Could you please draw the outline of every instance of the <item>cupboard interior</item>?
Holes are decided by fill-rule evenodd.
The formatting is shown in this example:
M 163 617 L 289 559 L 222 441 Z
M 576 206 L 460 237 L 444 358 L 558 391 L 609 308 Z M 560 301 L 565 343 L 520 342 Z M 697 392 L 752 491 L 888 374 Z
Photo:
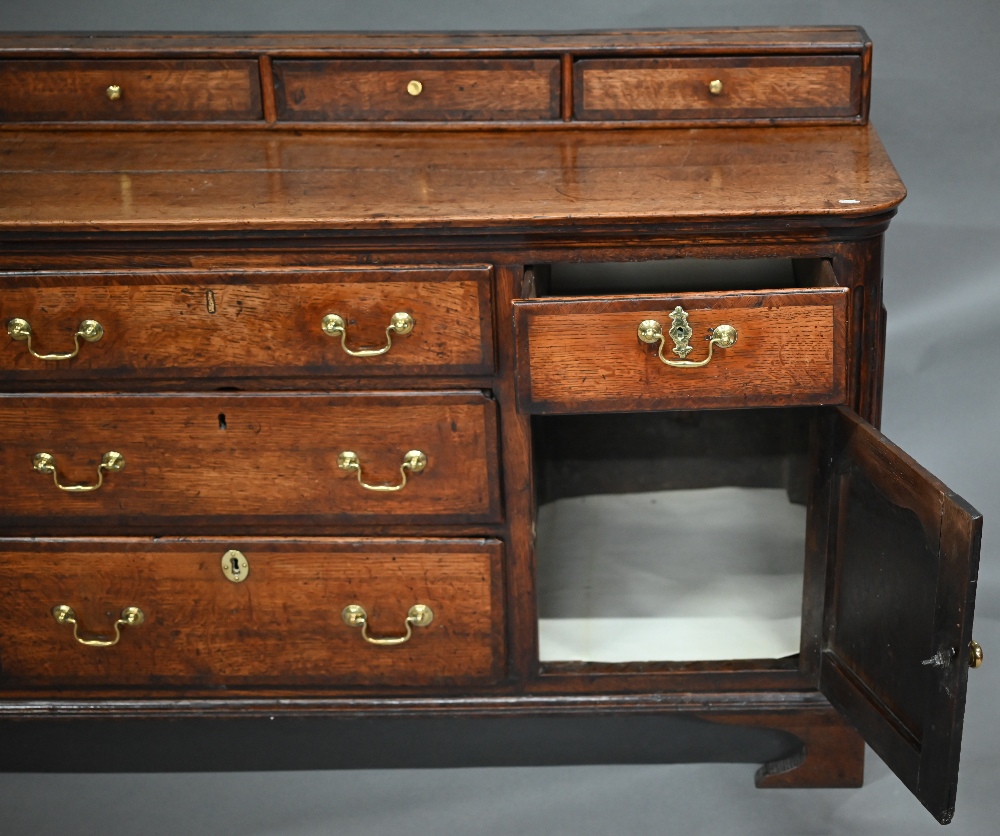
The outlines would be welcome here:
M 540 663 L 569 662 L 593 663 L 680 662 L 786 658 L 799 653 L 806 532 L 810 408 L 539 416 L 532 418 L 536 510 L 536 559 Z

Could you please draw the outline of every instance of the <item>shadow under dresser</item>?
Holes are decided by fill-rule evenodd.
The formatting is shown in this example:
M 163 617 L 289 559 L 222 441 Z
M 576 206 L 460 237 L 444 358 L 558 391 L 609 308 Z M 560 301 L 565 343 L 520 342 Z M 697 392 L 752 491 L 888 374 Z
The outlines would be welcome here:
M 758 787 L 860 786 L 865 740 L 940 822 L 953 816 L 968 671 L 983 660 L 971 632 L 981 524 L 978 513 L 879 433 L 885 327 L 882 288 L 883 235 L 905 192 L 868 118 L 872 45 L 860 28 L 825 27 L 619 33 L 38 36 L 0 37 L 0 382 L 0 768 L 7 770 L 273 769 L 501 764 L 729 761 L 759 763 Z M 87 742 L 88 759 L 68 765 L 59 753 Z

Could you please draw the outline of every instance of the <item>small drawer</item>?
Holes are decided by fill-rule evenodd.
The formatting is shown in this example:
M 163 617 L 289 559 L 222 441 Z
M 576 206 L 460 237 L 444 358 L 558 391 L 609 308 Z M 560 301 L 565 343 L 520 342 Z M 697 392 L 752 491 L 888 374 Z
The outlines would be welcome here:
M 311 687 L 357 685 L 423 686 L 495 681 L 502 676 L 504 656 L 500 542 L 493 540 L 300 539 L 296 540 L 155 539 L 0 540 L 0 582 L 6 603 L 0 610 L 0 687 L 7 690 L 59 688 L 93 689 L 143 686 L 149 691 L 229 687 Z M 235 562 L 241 573 L 224 570 Z
M 832 404 L 846 401 L 847 288 L 820 289 L 566 299 L 554 298 L 515 302 L 519 407 L 533 413 L 619 412 L 645 410 Z
M 82 272 L 51 275 L 11 274 L 0 276 L 0 316 L 8 333 L 0 339 L 0 380 L 71 380 L 134 377 L 157 378 L 358 375 L 458 375 L 491 373 L 493 365 L 489 266 L 463 268 L 315 270 L 237 273 L 170 272 L 140 273 Z
M 252 60 L 117 60 L 0 60 L 0 120 L 10 122 L 84 121 L 242 121 L 263 119 L 258 64 Z
M 516 59 L 510 60 L 277 60 L 273 62 L 278 120 L 370 122 L 387 121 L 518 121 L 553 120 L 559 118 L 560 72 L 559 62 L 553 59 L 539 60 Z
M 789 57 L 704 59 L 696 58 L 647 59 L 598 59 L 577 61 L 574 67 L 574 116 L 579 120 L 696 121 L 782 120 L 840 118 L 846 120 L 862 116 L 861 65 L 860 56 Z
M 173 530 L 211 533 L 233 529 L 268 532 L 351 524 L 474 523 L 499 521 L 500 512 L 495 403 L 479 392 L 419 394 L 405 393 L 140 395 L 0 395 L 0 501 L 7 531 L 100 531 L 113 524 L 117 530 L 156 533 Z

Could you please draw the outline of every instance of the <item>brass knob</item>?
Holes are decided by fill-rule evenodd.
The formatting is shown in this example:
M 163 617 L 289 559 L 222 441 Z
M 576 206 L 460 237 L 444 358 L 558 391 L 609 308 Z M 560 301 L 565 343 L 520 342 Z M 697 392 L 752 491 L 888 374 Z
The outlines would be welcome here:
M 120 86 L 116 84 L 112 84 L 107 87 L 106 91 L 106 95 L 109 100 L 114 101 L 119 100 L 123 94 Z
M 970 668 L 975 669 L 982 666 L 984 659 L 984 653 L 980 644 L 974 640 L 970 642 L 969 649 L 969 664 Z
M 710 94 L 715 95 L 720 95 L 723 90 L 723 85 L 722 81 L 718 79 L 714 79 L 709 82 L 708 86 L 708 90 Z
M 416 96 L 420 95 L 423 89 L 422 83 L 418 80 L 412 80 L 408 82 L 406 89 L 411 96 Z

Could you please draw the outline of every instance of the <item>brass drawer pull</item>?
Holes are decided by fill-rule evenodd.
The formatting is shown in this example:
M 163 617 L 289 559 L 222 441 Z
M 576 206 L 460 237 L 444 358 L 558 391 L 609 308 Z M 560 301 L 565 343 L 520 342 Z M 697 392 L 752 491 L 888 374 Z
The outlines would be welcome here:
M 419 96 L 423 90 L 423 84 L 418 80 L 412 80 L 408 82 L 406 89 L 411 96 Z
M 120 99 L 122 95 L 122 90 L 120 86 L 121 85 L 113 84 L 107 87 L 105 92 L 108 99 L 112 101 L 115 101 Z
M 98 636 L 85 637 L 80 635 L 78 622 L 74 610 L 66 604 L 55 605 L 51 612 L 58 624 L 71 624 L 73 628 L 73 636 L 78 643 L 90 647 L 110 647 L 118 644 L 121 637 L 120 628 L 126 626 L 139 626 L 144 622 L 145 616 L 142 610 L 136 606 L 127 606 L 122 609 L 120 616 L 113 624 L 114 638 L 105 638 Z
M 348 605 L 342 612 L 342 618 L 347 625 L 354 627 L 361 627 L 361 634 L 365 641 L 373 645 L 386 646 L 400 645 L 408 641 L 412 635 L 412 626 L 426 627 L 433 621 L 434 613 L 429 606 L 417 603 L 410 608 L 404 623 L 406 630 L 405 635 L 397 637 L 379 638 L 372 637 L 367 633 L 368 621 L 367 613 L 361 605 L 357 604 Z
M 90 319 L 85 320 L 80 323 L 73 337 L 74 341 L 74 348 L 72 352 L 61 354 L 38 354 L 32 346 L 32 337 L 34 333 L 29 322 L 21 317 L 11 318 L 7 323 L 8 334 L 13 341 L 27 341 L 27 348 L 31 355 L 40 360 L 51 361 L 69 360 L 77 356 L 81 347 L 80 338 L 91 343 L 99 341 L 104 336 L 104 328 L 98 321 Z
M 725 324 L 714 328 L 708 338 L 709 348 L 707 357 L 700 361 L 691 361 L 684 359 L 692 350 L 689 344 L 693 331 L 688 322 L 687 313 L 678 305 L 670 315 L 672 325 L 667 333 L 674 343 L 673 353 L 682 358 L 681 360 L 672 360 L 665 358 L 663 354 L 666 336 L 658 320 L 643 320 L 638 327 L 638 336 L 641 341 L 648 344 L 659 343 L 658 352 L 659 359 L 668 366 L 686 368 L 696 368 L 706 366 L 713 358 L 713 347 L 728 348 L 737 342 L 737 331 L 733 326 Z
M 351 451 L 342 451 L 338 457 L 338 465 L 341 470 L 356 472 L 359 484 L 367 490 L 379 492 L 394 492 L 402 490 L 407 485 L 407 471 L 418 473 L 424 470 L 427 464 L 427 456 L 419 450 L 410 450 L 404 455 L 404 459 L 400 467 L 402 481 L 396 485 L 372 485 L 365 483 L 362 479 L 361 465 L 358 455 Z
M 91 485 L 69 485 L 61 484 L 53 455 L 44 451 L 34 455 L 33 462 L 34 470 L 40 473 L 52 475 L 55 485 L 61 490 L 74 493 L 79 493 L 96 491 L 102 486 L 105 472 L 116 472 L 121 470 L 125 464 L 124 457 L 120 453 L 113 451 L 105 453 L 98 467 L 98 479 L 96 483 Z
M 720 95 L 723 91 L 723 82 L 718 79 L 714 79 L 709 82 L 708 86 L 708 90 L 711 95 L 715 96 Z
M 977 641 L 974 640 L 970 642 L 969 649 L 969 666 L 974 669 L 981 667 L 984 660 L 984 653 L 982 647 Z
M 343 351 L 352 357 L 367 357 L 378 356 L 388 353 L 392 346 L 392 334 L 407 335 L 413 330 L 415 323 L 414 319 L 408 312 L 397 312 L 392 315 L 390 323 L 386 328 L 387 344 L 381 348 L 365 348 L 354 350 L 347 347 L 346 342 L 347 337 L 345 320 L 338 314 L 332 313 L 325 315 L 321 322 L 321 327 L 324 333 L 332 337 L 340 336 Z

